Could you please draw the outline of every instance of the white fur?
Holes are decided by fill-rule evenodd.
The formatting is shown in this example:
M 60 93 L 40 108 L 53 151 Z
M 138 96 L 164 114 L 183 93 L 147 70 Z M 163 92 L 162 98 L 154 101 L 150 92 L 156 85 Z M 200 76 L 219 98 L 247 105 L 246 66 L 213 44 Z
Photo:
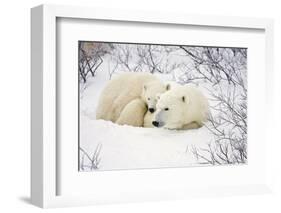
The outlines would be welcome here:
M 155 114 L 154 121 L 158 122 L 159 127 L 163 127 L 169 129 L 189 129 L 198 128 L 202 126 L 207 119 L 209 112 L 209 107 L 207 99 L 199 89 L 192 86 L 177 86 L 166 92 L 161 95 L 159 100 L 157 104 L 157 110 Z
M 129 125 L 137 127 L 139 127 L 143 126 L 144 120 L 144 116 L 147 111 L 147 109 L 146 105 L 143 100 L 139 99 L 135 99 L 128 104 L 126 106 L 122 111 L 121 114 L 116 122 L 117 124 L 124 125 Z
M 99 103 L 97 108 L 96 117 L 98 119 L 108 120 L 116 123 L 136 126 L 143 125 L 144 115 L 147 110 L 147 106 L 155 109 L 156 105 L 157 95 L 162 93 L 166 91 L 166 86 L 159 80 L 151 74 L 147 73 L 126 73 L 118 76 L 110 81 L 106 86 L 100 96 Z M 137 119 L 141 119 L 140 121 Z
M 148 111 L 147 111 L 144 117 L 144 119 L 143 126 L 147 128 L 153 128 L 154 126 L 153 127 L 152 122 L 154 119 L 155 112 L 153 113 L 152 113 Z

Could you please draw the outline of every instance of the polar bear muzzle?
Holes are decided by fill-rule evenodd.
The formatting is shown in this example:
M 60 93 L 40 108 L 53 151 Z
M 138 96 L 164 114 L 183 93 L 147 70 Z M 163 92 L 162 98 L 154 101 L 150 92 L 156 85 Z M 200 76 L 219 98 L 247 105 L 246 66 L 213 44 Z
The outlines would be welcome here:
M 164 122 L 154 121 L 152 121 L 153 126 L 158 127 L 159 127 L 159 128 L 164 126 L 166 124 Z

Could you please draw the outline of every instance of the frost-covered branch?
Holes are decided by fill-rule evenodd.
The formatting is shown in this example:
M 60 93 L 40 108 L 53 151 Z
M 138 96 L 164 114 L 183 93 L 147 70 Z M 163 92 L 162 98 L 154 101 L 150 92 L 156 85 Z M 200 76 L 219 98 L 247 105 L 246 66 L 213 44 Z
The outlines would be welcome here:
M 193 67 L 193 71 L 187 70 L 186 73 L 190 78 L 203 78 L 209 82 L 215 85 L 220 83 L 225 82 L 233 86 L 238 85 L 244 87 L 246 84 L 245 80 L 247 75 L 246 69 L 247 67 L 246 49 L 232 48 L 196 47 L 179 46 L 183 53 L 185 53 L 188 58 L 192 60 L 192 64 L 188 64 L 188 68 Z M 186 80 L 189 81 L 189 79 Z
M 87 79 L 90 74 L 93 78 L 95 75 L 97 70 L 103 62 L 102 56 L 103 56 L 108 53 L 111 49 L 111 45 L 109 44 L 102 43 L 86 42 L 79 42 L 79 71 L 80 81 L 86 83 Z
M 88 154 L 83 148 L 79 147 L 79 151 L 81 152 L 80 167 L 81 170 L 84 170 L 86 166 L 87 167 L 91 170 L 95 170 L 98 169 L 101 161 L 101 157 L 100 156 L 102 145 L 100 144 L 98 144 L 92 155 Z M 90 162 L 89 164 L 85 164 L 85 158 Z
M 139 72 L 162 73 L 170 73 L 180 65 L 176 62 L 172 62 L 170 59 L 171 55 L 170 54 L 175 51 L 175 48 L 158 45 L 152 45 L 130 44 L 125 45 L 123 44 L 114 44 L 114 50 L 112 54 L 112 58 L 114 62 L 119 67 L 115 70 L 122 70 L 130 72 Z
M 206 90 L 209 94 L 210 106 L 212 114 L 209 117 L 208 121 L 205 125 L 214 137 L 214 141 L 209 144 L 207 148 L 199 148 L 194 147 L 192 152 L 201 163 L 224 164 L 247 163 L 247 83 L 246 79 L 247 75 L 247 53 L 245 49 L 229 48 L 190 47 L 179 47 L 185 52 L 187 57 L 191 58 L 193 62 L 193 70 L 189 65 L 185 80 L 186 83 L 193 81 L 201 82 Z

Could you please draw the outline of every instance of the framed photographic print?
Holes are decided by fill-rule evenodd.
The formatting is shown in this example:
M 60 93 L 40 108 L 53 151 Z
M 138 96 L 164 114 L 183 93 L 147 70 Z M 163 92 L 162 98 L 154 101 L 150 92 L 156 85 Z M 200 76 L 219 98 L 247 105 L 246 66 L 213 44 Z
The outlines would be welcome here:
M 182 14 L 165 14 L 130 11 L 106 10 L 91 8 L 44 5 L 32 9 L 32 128 L 31 197 L 34 204 L 43 207 L 85 205 L 101 203 L 134 202 L 146 200 L 161 200 L 205 196 L 261 193 L 270 192 L 270 137 L 270 122 L 272 110 L 272 101 L 271 92 L 273 74 L 272 51 L 273 46 L 272 35 L 273 26 L 272 20 L 266 19 L 207 16 L 194 16 Z

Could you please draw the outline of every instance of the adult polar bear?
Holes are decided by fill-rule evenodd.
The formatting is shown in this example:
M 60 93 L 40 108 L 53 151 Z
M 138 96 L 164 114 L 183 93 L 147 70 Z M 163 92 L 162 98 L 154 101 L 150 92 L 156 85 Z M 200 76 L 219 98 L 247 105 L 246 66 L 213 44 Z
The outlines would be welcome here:
M 149 73 L 124 73 L 116 77 L 109 82 L 101 93 L 97 109 L 96 116 L 97 119 L 101 119 L 111 121 L 118 124 L 125 125 L 137 126 L 139 127 L 143 126 L 144 116 L 148 109 L 152 113 L 156 110 L 157 95 L 163 93 L 167 90 L 166 85 L 153 75 Z
M 161 95 L 157 104 L 157 110 L 155 113 L 152 123 L 155 127 L 163 127 L 167 129 L 177 129 L 181 130 L 186 129 L 192 129 L 201 127 L 207 119 L 209 114 L 209 107 L 207 99 L 199 89 L 193 86 L 189 85 L 181 86 L 180 85 L 172 89 Z

